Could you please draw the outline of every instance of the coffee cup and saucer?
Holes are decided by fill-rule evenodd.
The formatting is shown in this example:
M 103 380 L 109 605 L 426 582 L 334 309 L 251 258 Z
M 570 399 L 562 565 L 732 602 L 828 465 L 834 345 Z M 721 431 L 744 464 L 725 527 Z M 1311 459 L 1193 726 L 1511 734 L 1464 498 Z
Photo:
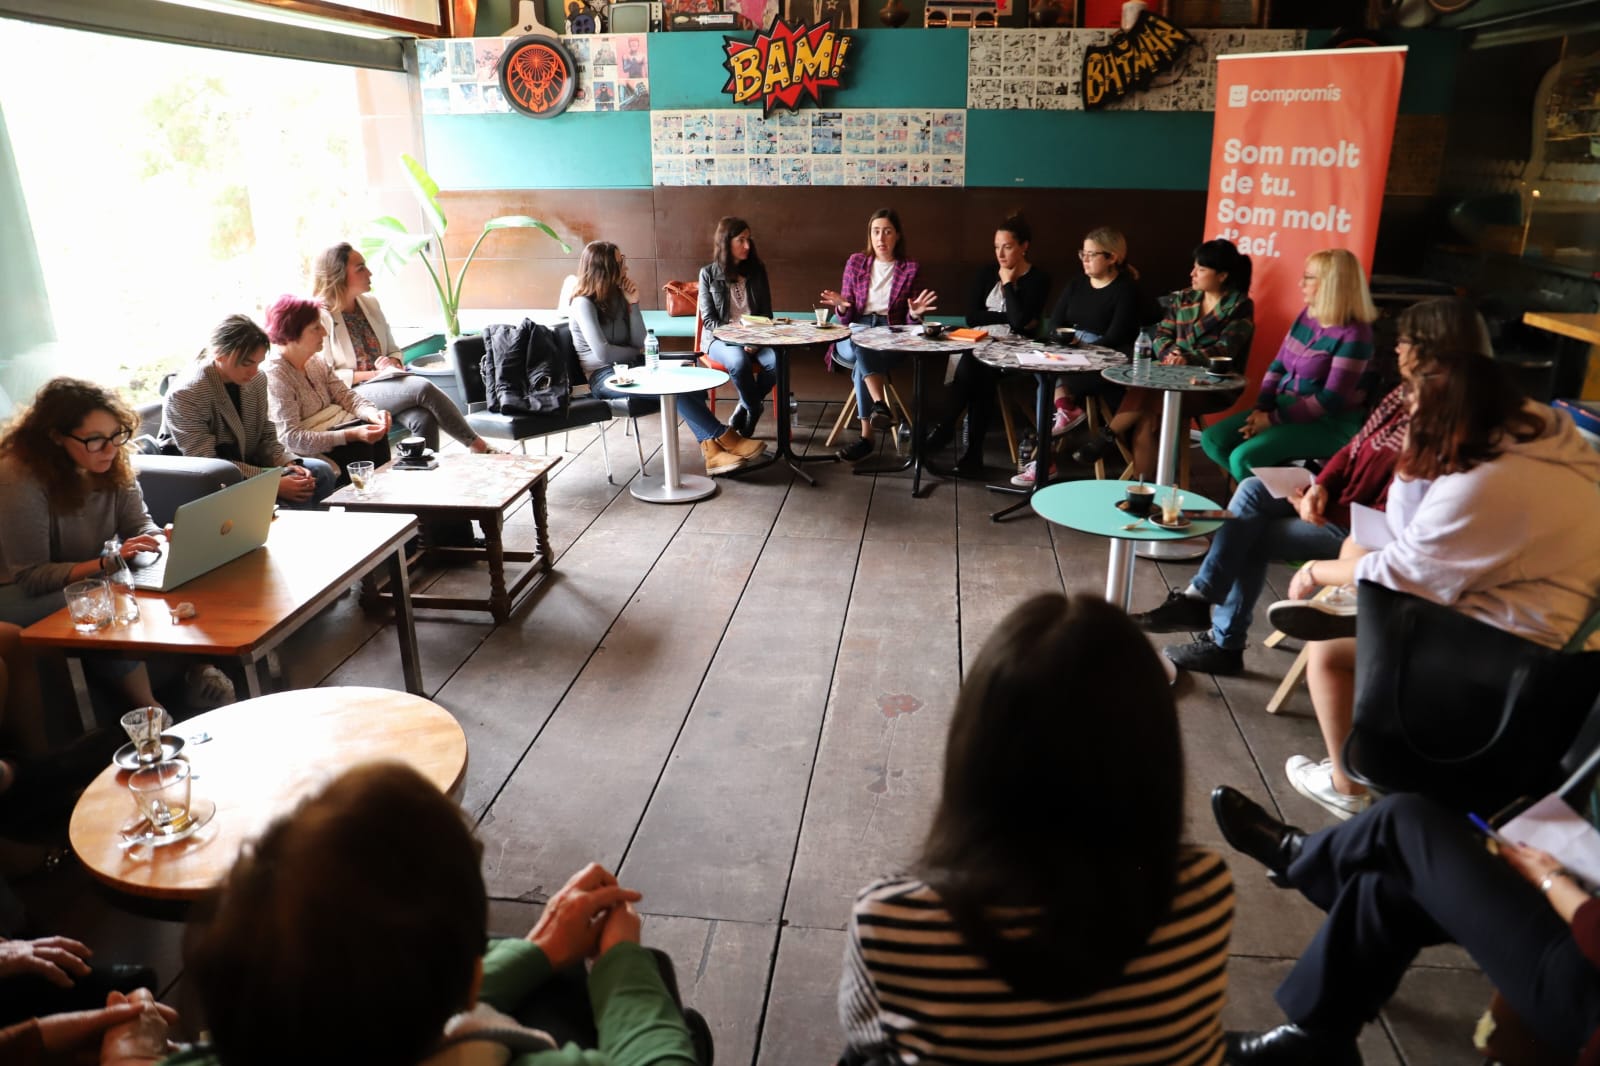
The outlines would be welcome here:
M 1154 505 L 1156 486 L 1141 482 L 1127 486 L 1124 500 L 1118 502 L 1116 506 L 1133 517 L 1144 517 L 1150 514 Z
M 1233 359 L 1229 357 L 1216 357 L 1211 359 L 1205 370 L 1206 377 L 1214 381 L 1220 381 L 1233 376 Z
M 434 470 L 438 464 L 432 452 L 427 449 L 425 438 L 416 435 L 404 438 L 396 444 L 397 457 L 393 465 L 396 470 Z
M 1053 334 L 1055 342 L 1063 347 L 1071 347 L 1077 345 L 1077 331 L 1075 327 L 1063 326 L 1056 329 Z
M 939 339 L 945 331 L 945 325 L 941 323 L 932 321 L 927 321 L 922 324 L 922 333 L 925 338 L 932 339 Z

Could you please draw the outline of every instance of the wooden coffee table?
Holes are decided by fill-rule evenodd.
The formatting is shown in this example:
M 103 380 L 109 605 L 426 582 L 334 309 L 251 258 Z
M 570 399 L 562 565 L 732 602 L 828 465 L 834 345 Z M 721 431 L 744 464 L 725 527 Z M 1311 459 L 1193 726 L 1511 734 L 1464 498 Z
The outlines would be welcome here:
M 428 546 L 427 552 L 446 560 L 487 560 L 491 588 L 486 602 L 481 599 L 425 593 L 410 593 L 413 606 L 461 610 L 489 610 L 498 625 L 506 622 L 517 599 L 553 568 L 547 525 L 547 474 L 560 460 L 559 456 L 537 458 L 499 453 L 479 455 L 460 453 L 438 457 L 439 466 L 432 470 L 395 470 L 393 462 L 379 468 L 365 494 L 348 485 L 326 499 L 325 504 L 357 511 L 404 513 L 423 519 L 475 520 L 483 527 L 484 547 Z M 525 492 L 531 499 L 536 535 L 536 550 L 506 550 L 503 545 L 504 516 L 518 505 Z M 526 563 L 508 585 L 505 561 Z
M 464 732 L 449 712 L 426 699 L 391 690 L 359 687 L 331 687 L 280 693 L 246 701 L 188 719 L 168 731 L 187 738 L 181 755 L 192 767 L 192 800 L 215 803 L 213 819 L 188 839 L 160 847 L 123 848 L 120 829 L 138 818 L 127 784 L 128 772 L 111 765 L 90 784 L 73 810 L 69 833 L 72 849 L 94 877 L 119 891 L 154 899 L 193 900 L 223 880 L 243 844 L 257 836 L 267 824 L 348 768 L 371 761 L 397 760 L 412 766 L 448 795 L 463 781 L 468 754 Z
M 85 728 L 95 724 L 80 660 L 84 654 L 108 654 L 141 660 L 157 654 L 235 657 L 243 664 L 249 697 L 263 694 L 256 667 L 259 661 L 346 591 L 351 584 L 387 564 L 391 588 L 396 589 L 395 620 L 406 691 L 424 693 L 404 559 L 404 546 L 418 526 L 408 515 L 348 514 L 284 510 L 274 519 L 266 545 L 166 593 L 137 591 L 141 620 L 86 634 L 77 632 L 65 607 L 22 631 L 24 645 L 54 650 L 66 655 Z M 183 602 L 194 603 L 197 613 L 191 620 L 173 621 L 168 608 Z

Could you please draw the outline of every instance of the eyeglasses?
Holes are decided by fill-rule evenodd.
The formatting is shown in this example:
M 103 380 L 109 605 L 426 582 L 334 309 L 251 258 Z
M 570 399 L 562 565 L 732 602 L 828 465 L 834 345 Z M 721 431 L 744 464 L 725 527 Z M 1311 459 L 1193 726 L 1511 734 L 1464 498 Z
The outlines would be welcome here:
M 1310 274 L 1303 274 L 1302 281 L 1320 281 L 1319 276 Z
M 93 454 L 101 452 L 108 446 L 120 447 L 128 442 L 132 437 L 131 431 L 124 429 L 111 436 L 94 435 L 86 438 L 70 434 L 65 434 L 83 446 L 86 452 Z
M 1110 257 L 1111 253 L 1100 251 L 1081 251 L 1077 254 L 1081 261 L 1089 261 L 1099 257 Z
M 1413 337 L 1406 335 L 1401 335 L 1396 338 L 1396 346 L 1402 345 L 1410 347 L 1414 347 L 1417 342 Z

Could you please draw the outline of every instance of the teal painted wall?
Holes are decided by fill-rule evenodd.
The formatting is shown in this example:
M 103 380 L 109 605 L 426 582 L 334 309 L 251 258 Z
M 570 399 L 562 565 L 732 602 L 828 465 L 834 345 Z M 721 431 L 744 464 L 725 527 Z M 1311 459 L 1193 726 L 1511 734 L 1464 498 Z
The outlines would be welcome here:
M 1208 177 L 1212 120 L 1210 112 L 972 111 L 968 111 L 966 184 L 970 187 L 1124 188 L 1182 190 L 1203 188 Z M 518 115 L 424 116 L 423 123 L 430 169 L 443 187 L 460 189 L 517 188 L 643 188 L 652 185 L 649 115 L 641 112 L 568 113 L 549 120 L 531 120 Z M 845 108 L 965 108 L 966 98 L 967 31 L 905 29 L 855 32 L 844 88 L 827 96 L 827 106 Z M 650 34 L 649 51 L 652 107 L 662 110 L 728 107 L 722 33 Z M 1399 111 L 1410 114 L 1443 114 L 1449 111 L 1463 35 L 1455 31 L 1420 30 L 1388 32 L 1390 42 L 1409 46 Z M 1308 47 L 1321 47 L 1329 34 L 1317 30 L 1308 35 Z M 484 29 L 485 7 L 480 9 L 479 29 Z

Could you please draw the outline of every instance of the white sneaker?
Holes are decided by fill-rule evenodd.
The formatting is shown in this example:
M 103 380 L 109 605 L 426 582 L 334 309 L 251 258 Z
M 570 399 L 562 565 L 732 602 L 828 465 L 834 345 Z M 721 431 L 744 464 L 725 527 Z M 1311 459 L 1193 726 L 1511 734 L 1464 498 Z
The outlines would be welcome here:
M 236 698 L 235 687 L 227 675 L 214 665 L 202 664 L 189 667 L 185 677 L 186 704 L 192 711 L 205 711 L 232 704 Z
M 1300 754 L 1287 759 L 1285 770 L 1289 783 L 1297 792 L 1321 806 L 1344 821 L 1371 806 L 1370 793 L 1351 795 L 1335 790 L 1332 779 L 1332 760 L 1328 758 L 1318 763 Z
M 1082 407 L 1072 407 L 1064 408 L 1056 407 L 1054 413 L 1051 433 L 1052 437 L 1061 437 L 1086 420 L 1086 413 Z

